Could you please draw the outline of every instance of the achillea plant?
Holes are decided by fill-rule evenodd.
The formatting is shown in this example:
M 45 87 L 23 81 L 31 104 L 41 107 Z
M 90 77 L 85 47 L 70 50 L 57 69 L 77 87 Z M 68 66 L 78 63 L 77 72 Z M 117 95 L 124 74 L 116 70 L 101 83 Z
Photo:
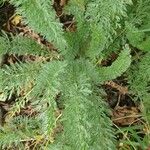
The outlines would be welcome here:
M 40 45 L 32 39 L 20 35 L 8 37 L 4 34 L 0 36 L 0 55 L 10 54 L 17 55 L 32 55 L 37 57 L 41 56 L 44 58 L 50 57 L 52 61 L 46 61 L 20 62 L 9 65 L 3 65 L 0 70 L 0 91 L 7 97 L 11 97 L 12 93 L 16 93 L 16 99 L 13 105 L 5 115 L 5 125 L 1 127 L 0 136 L 0 143 L 1 149 L 10 148 L 23 149 L 27 149 L 26 144 L 27 142 L 30 149 L 85 150 L 116 150 L 116 142 L 111 120 L 109 116 L 109 108 L 103 99 L 104 91 L 96 85 L 101 85 L 107 81 L 115 79 L 125 73 L 129 77 L 131 88 L 136 94 L 144 99 L 148 94 L 145 95 L 146 89 L 142 91 L 140 86 L 146 87 L 149 79 L 144 80 L 143 84 L 139 86 L 139 80 L 143 78 L 137 69 L 133 70 L 133 75 L 129 69 L 131 62 L 130 48 L 128 44 L 135 46 L 145 48 L 139 41 L 133 41 L 131 32 L 139 30 L 136 23 L 130 22 L 127 13 L 133 16 L 138 12 L 130 12 L 130 7 L 134 7 L 131 1 L 115 0 L 70 0 L 63 10 L 65 14 L 72 14 L 74 17 L 76 29 L 74 32 L 64 31 L 53 7 L 53 2 L 49 0 L 9 0 L 9 2 L 15 6 L 17 14 L 21 15 L 24 23 L 30 27 L 33 31 L 38 33 L 42 36 L 49 42 L 53 44 L 56 49 L 60 59 L 53 58 L 52 53 L 45 47 Z M 19 112 L 29 103 L 37 113 L 31 117 L 18 116 Z M 114 51 L 118 55 L 117 59 L 109 66 L 102 66 L 100 62 Z M 146 53 L 138 66 L 141 71 L 144 72 L 143 65 L 148 67 L 148 58 L 149 52 Z M 62 104 L 61 114 L 55 115 L 59 108 L 58 101 Z M 59 125 L 64 130 L 57 134 L 55 133 Z M 142 1 L 138 0 L 137 5 L 139 8 Z M 132 78 L 134 74 L 138 74 L 136 79 Z M 143 31 L 137 34 L 143 36 Z M 146 68 L 146 74 L 150 74 Z M 141 20 L 146 18 L 144 15 Z

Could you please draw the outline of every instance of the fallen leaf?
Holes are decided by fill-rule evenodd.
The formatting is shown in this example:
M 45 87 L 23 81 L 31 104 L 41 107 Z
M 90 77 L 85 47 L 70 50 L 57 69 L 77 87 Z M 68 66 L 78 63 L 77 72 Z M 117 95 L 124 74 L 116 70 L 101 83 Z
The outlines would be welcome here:
M 125 126 L 126 125 L 130 125 L 136 122 L 140 115 L 139 116 L 139 112 L 138 108 L 134 107 L 122 106 L 124 107 L 117 106 L 113 111 L 112 121 L 117 125 Z
M 12 24 L 16 26 L 17 25 L 21 22 L 22 18 L 20 15 L 16 15 L 12 17 L 11 22 Z

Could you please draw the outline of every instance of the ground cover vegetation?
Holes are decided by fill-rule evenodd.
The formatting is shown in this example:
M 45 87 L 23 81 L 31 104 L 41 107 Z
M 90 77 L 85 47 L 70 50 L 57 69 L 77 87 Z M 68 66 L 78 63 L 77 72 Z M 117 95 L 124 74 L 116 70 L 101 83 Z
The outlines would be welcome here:
M 150 80 L 150 0 L 53 0 L 0 0 L 0 149 L 17 150 L 40 150 L 117 150 L 146 150 L 150 149 L 150 89 L 149 91 Z

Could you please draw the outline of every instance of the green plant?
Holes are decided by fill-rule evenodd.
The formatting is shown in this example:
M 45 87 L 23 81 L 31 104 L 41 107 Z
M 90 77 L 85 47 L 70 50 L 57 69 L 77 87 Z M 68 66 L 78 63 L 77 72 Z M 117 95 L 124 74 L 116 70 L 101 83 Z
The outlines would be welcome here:
M 28 143 L 30 148 L 37 149 L 82 150 L 116 150 L 114 131 L 109 115 L 109 109 L 103 98 L 104 90 L 96 85 L 102 85 L 106 81 L 115 79 L 123 74 L 130 67 L 131 61 L 130 48 L 128 44 L 136 45 L 130 36 L 132 35 L 129 29 L 135 29 L 129 26 L 130 22 L 127 17 L 127 10 L 132 1 L 110 0 L 70 0 L 63 11 L 68 14 L 73 14 L 75 19 L 76 31 L 72 32 L 64 31 L 62 25 L 57 18 L 50 0 L 9 0 L 16 8 L 16 13 L 22 16 L 25 24 L 44 37 L 48 41 L 52 43 L 57 49 L 57 55 L 60 57 L 55 57 L 52 51 L 48 50 L 45 46 L 41 47 L 37 42 L 29 38 L 21 36 L 8 36 L 4 34 L 0 37 L 0 55 L 10 54 L 17 55 L 33 55 L 37 57 L 50 58 L 51 62 L 46 60 L 19 62 L 14 64 L 2 66 L 0 70 L 0 89 L 9 99 L 15 93 L 16 99 L 13 105 L 6 114 L 6 124 L 1 127 L 0 138 L 0 145 L 2 149 L 7 148 L 18 148 L 25 149 L 24 143 Z M 33 117 L 17 117 L 20 112 L 29 102 L 37 114 Z M 109 55 L 113 50 L 118 54 L 118 58 L 109 66 L 105 67 L 101 65 L 101 61 Z M 115 48 L 116 40 L 124 28 L 128 32 L 123 34 L 122 38 L 118 40 L 120 44 L 118 48 L 110 50 L 110 45 Z M 56 115 L 58 109 L 57 96 L 63 107 L 61 114 Z M 140 85 L 135 85 L 138 78 L 144 78 L 139 75 L 136 80 L 132 81 L 133 74 L 131 77 L 131 84 L 133 89 Z M 143 59 L 139 64 L 139 68 L 142 68 L 145 61 L 148 67 L 148 60 Z M 55 133 L 59 125 L 63 127 L 63 131 L 58 134 Z M 135 68 L 133 75 L 137 72 Z M 131 42 L 127 43 L 127 38 Z M 147 80 L 142 83 L 147 84 Z M 137 92 L 142 92 L 139 88 Z M 124 26 L 125 21 L 127 21 L 126 25 Z

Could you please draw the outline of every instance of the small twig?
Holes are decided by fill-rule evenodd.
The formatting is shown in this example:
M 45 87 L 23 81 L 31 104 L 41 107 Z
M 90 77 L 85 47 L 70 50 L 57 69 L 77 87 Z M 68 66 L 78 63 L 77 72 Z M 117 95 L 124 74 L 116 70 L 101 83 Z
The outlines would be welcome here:
M 113 119 L 111 120 L 114 121 L 121 120 L 122 119 L 133 118 L 138 117 L 142 117 L 142 115 L 129 115 L 127 116 L 121 117 Z

